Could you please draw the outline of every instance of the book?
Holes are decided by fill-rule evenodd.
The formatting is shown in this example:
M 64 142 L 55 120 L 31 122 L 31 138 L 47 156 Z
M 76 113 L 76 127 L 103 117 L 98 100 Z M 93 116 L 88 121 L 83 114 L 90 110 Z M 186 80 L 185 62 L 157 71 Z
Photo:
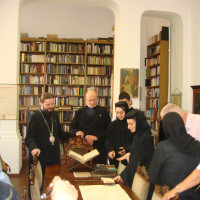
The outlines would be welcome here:
M 92 177 L 91 173 L 89 172 L 73 172 L 75 178 L 85 178 Z
M 83 156 L 71 150 L 69 152 L 69 156 L 81 163 L 83 164 L 90 160 L 91 159 L 99 155 L 99 153 L 97 149 L 95 149 L 91 151 L 90 152 L 83 155 Z
M 104 184 L 115 184 L 115 182 L 112 178 L 102 177 L 101 176 L 101 180 L 102 180 Z

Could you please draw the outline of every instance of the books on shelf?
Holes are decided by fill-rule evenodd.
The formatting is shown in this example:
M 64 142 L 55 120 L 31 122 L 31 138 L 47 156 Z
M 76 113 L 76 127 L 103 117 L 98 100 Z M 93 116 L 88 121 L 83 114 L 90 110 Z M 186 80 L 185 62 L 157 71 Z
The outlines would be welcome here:
M 90 152 L 83 155 L 83 156 L 71 150 L 70 150 L 68 155 L 79 162 L 83 164 L 95 157 L 99 155 L 99 153 L 97 149 L 95 149 L 91 151 Z

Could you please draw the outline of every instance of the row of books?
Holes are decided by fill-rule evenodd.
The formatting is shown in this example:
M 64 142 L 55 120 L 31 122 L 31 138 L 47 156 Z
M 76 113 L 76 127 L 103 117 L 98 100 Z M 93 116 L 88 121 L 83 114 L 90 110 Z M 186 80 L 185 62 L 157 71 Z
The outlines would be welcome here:
M 160 77 L 158 76 L 159 77 L 155 77 L 151 78 L 151 86 L 159 86 L 160 82 Z
M 85 50 L 85 44 L 77 43 L 57 43 L 47 42 L 47 51 L 56 52 L 73 52 L 75 53 L 80 52 L 84 52 Z
M 157 42 L 161 40 L 161 31 L 160 33 L 153 36 L 149 38 L 149 45 L 150 45 Z
M 159 117 L 159 113 L 158 109 L 155 109 L 151 108 L 151 109 L 146 110 L 146 116 L 147 118 L 151 118 L 153 120 L 157 120 Z
M 113 54 L 113 45 L 109 45 L 99 44 L 91 43 L 93 44 L 87 44 L 87 53 L 91 53 L 102 54 Z
M 151 68 L 147 68 L 146 71 L 146 75 L 147 77 L 159 75 L 160 73 L 160 66 L 156 66 L 158 67 Z
M 70 130 L 70 126 L 65 124 L 66 125 L 62 125 L 62 127 L 61 127 L 64 132 L 69 132 Z
M 146 88 L 146 97 L 159 97 L 159 88 Z
M 46 57 L 46 62 L 53 63 L 62 63 L 71 64 L 69 63 L 83 64 L 85 61 L 85 57 L 84 55 L 80 55 L 64 54 L 47 54 Z
M 148 48 L 147 55 L 149 56 L 160 53 L 160 44 L 155 45 L 157 46 L 152 46 Z
M 20 66 L 20 72 L 23 73 L 44 73 L 44 64 L 33 64 L 21 63 Z
M 85 66 L 83 65 L 61 65 L 51 64 L 47 64 L 47 73 L 63 73 L 78 74 L 85 74 Z
M 108 87 L 104 88 L 100 87 L 93 87 L 93 88 L 96 92 L 98 96 L 111 96 L 111 89 Z
M 112 57 L 98 56 L 87 56 L 87 60 L 88 64 L 92 64 L 107 65 L 112 65 L 113 63 L 113 58 Z
M 80 96 L 84 95 L 84 91 L 83 87 L 76 86 L 76 87 L 60 86 L 47 86 L 47 91 L 53 95 L 82 95 Z
M 149 102 L 149 107 L 152 108 L 159 108 L 159 100 L 157 99 L 150 99 Z
M 150 126 L 152 130 L 158 130 L 158 121 L 156 120 L 151 120 L 147 119 L 147 121 Z
M 74 116 L 74 111 L 62 111 L 58 113 L 59 117 L 60 123 L 67 122 L 71 122 Z
M 31 94 L 37 95 L 41 95 L 44 91 L 44 87 L 42 86 L 30 86 L 22 85 L 21 87 L 20 85 L 20 89 L 19 93 L 25 95 L 33 95 Z
M 40 76 L 26 75 L 23 75 L 19 76 L 19 83 L 22 84 L 44 84 L 44 76 Z
M 89 85 L 97 85 L 106 86 L 110 86 L 111 84 L 111 78 L 109 77 L 93 76 L 87 76 L 86 79 L 86 84 Z
M 158 56 L 151 58 L 146 59 L 146 66 L 149 67 L 156 65 L 160 63 L 160 57 L 158 54 Z
M 39 96 L 33 96 L 29 97 L 21 96 L 19 98 L 19 105 L 22 106 L 26 106 L 30 105 L 35 106 L 35 105 L 39 106 Z
M 88 66 L 87 69 L 87 74 L 92 75 L 111 75 L 112 73 L 112 67 L 110 66 L 100 66 L 94 67 L 92 66 Z
M 26 53 L 21 53 L 21 62 L 44 62 L 45 59 L 43 58 L 45 58 L 43 54 L 42 55 L 40 54 Z
M 104 97 L 102 98 L 98 98 L 98 105 L 103 106 L 103 107 L 106 106 L 111 106 L 111 99 L 108 97 Z
M 27 123 L 29 121 L 31 114 L 33 114 L 34 111 L 28 110 L 19 110 L 19 122 L 22 122 Z
M 70 105 L 75 106 L 84 106 L 84 97 L 55 97 L 55 105 L 58 106 Z
M 46 83 L 49 84 L 65 84 L 80 85 L 84 85 L 85 81 L 85 77 L 84 76 L 70 75 L 47 75 L 46 78 Z
M 43 42 L 36 41 L 38 42 L 32 41 L 34 42 L 30 42 L 22 43 L 20 45 L 20 51 L 38 51 L 42 52 L 40 51 L 45 51 L 45 43 Z

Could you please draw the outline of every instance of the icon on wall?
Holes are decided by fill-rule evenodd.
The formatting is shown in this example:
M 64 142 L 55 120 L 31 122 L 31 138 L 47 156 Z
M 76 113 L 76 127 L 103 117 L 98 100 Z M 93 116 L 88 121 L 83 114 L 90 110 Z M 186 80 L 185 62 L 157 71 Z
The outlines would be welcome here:
M 139 70 L 137 69 L 127 68 L 123 68 L 125 69 L 121 69 L 120 76 L 120 92 L 127 92 L 130 96 L 131 98 L 138 97 L 138 92 L 139 76 Z

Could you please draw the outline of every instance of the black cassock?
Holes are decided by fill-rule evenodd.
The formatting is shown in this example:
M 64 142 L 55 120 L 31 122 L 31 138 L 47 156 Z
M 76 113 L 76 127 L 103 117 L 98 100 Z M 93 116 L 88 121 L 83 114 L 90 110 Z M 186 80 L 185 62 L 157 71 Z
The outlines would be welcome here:
M 71 124 L 71 130 L 74 134 L 78 131 L 82 131 L 84 134 L 84 136 L 91 135 L 97 136 L 98 140 L 93 142 L 93 149 L 97 149 L 100 153 L 101 154 L 93 159 L 93 163 L 97 164 L 100 163 L 106 163 L 106 158 L 105 141 L 105 137 L 107 129 L 111 121 L 108 111 L 107 110 L 99 106 L 94 107 L 96 108 L 92 108 L 86 107 L 82 108 L 77 111 L 76 112 Z
M 51 115 L 47 115 L 44 111 L 40 110 L 42 111 L 37 111 L 31 115 L 27 130 L 27 135 L 25 139 L 25 142 L 30 152 L 30 156 L 31 156 L 31 152 L 32 150 L 37 148 L 41 150 L 41 152 L 39 156 L 39 160 L 44 174 L 46 165 L 53 164 L 59 164 L 60 162 L 60 155 L 59 140 L 65 140 L 71 137 L 74 137 L 75 135 L 71 133 L 64 133 L 61 129 L 59 122 L 57 113 L 55 112 L 52 113 L 52 117 L 51 119 Z M 46 120 L 51 131 L 52 131 L 52 118 L 53 120 L 53 134 L 55 138 L 54 146 L 49 140 L 50 134 L 50 133 L 48 128 L 42 116 L 43 115 Z
M 112 121 L 107 131 L 106 144 L 106 146 L 107 154 L 112 151 L 115 151 L 115 158 L 111 159 L 108 160 L 110 160 L 110 164 L 114 164 L 117 167 L 119 163 L 119 161 L 115 160 L 120 157 L 122 155 L 118 154 L 119 150 L 120 152 L 119 147 L 123 147 L 125 150 L 127 152 L 133 140 L 134 134 L 133 135 L 129 129 L 128 130 L 127 120 L 126 118 L 122 120 L 120 120 L 117 118 L 116 120 Z M 128 164 L 126 163 L 122 163 L 126 165 Z
M 142 112 L 136 109 L 133 111 L 137 113 L 136 114 L 134 118 L 136 121 L 136 131 L 131 134 L 135 134 L 132 144 L 130 152 L 131 153 L 128 165 L 126 167 L 122 172 L 120 175 L 124 182 L 126 184 L 131 188 L 132 188 L 132 184 L 135 173 L 137 168 L 138 162 L 140 162 L 140 165 L 148 167 L 152 157 L 154 149 L 153 138 L 152 139 L 150 128 Z

